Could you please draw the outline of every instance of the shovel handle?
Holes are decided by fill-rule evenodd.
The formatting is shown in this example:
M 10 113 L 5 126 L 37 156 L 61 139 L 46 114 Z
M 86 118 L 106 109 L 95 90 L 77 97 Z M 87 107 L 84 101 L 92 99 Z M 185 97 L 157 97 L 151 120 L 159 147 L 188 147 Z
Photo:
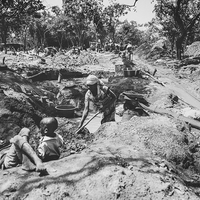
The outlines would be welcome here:
M 100 113 L 102 112 L 99 111 L 93 115 L 87 122 L 78 129 L 75 133 L 76 134 L 83 128 L 94 118 Z

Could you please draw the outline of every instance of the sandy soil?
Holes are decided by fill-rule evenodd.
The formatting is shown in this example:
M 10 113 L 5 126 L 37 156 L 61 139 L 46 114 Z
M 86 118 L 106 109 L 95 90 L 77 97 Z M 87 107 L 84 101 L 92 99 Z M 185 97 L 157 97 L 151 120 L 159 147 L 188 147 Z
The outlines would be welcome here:
M 24 171 L 19 167 L 0 172 L 0 199 L 25 199 L 29 200 L 58 199 L 91 200 L 95 199 L 104 200 L 118 199 L 122 200 L 133 199 L 143 200 L 158 199 L 172 199 L 176 200 L 181 199 L 199 199 L 199 173 L 195 170 L 198 166 L 198 162 L 194 161 L 198 156 L 199 148 L 195 149 L 195 154 L 190 151 L 190 145 L 199 140 L 198 130 L 194 129 L 190 130 L 186 124 L 178 119 L 168 116 L 149 112 L 149 116 L 145 117 L 140 117 L 136 116 L 125 122 L 121 122 L 121 118 L 116 114 L 116 122 L 111 122 L 100 126 L 101 114 L 89 123 L 87 127 L 94 136 L 92 142 L 86 145 L 86 148 L 81 152 L 64 156 L 60 160 L 49 162 L 45 164 L 49 173 L 47 176 L 40 176 L 35 172 L 29 173 Z M 186 102 L 185 97 L 180 95 L 180 100 L 174 106 L 168 96 L 172 93 L 178 93 L 174 89 L 174 85 L 183 88 L 189 94 L 197 98 L 200 95 L 196 89 L 196 84 L 188 79 L 179 79 L 172 69 L 161 63 L 147 62 L 135 56 L 134 60 L 138 68 L 149 68 L 151 72 L 153 69 L 157 68 L 157 72 L 155 78 L 164 84 L 164 86 L 152 80 L 146 88 L 151 91 L 145 95 L 152 106 L 167 109 L 176 113 L 180 114 L 183 109 L 189 107 L 198 110 L 198 105 L 192 97 L 187 95 L 188 99 L 193 101 Z M 113 61 L 117 62 L 119 58 L 111 59 L 117 55 L 109 54 L 99 54 L 99 65 L 83 66 L 84 69 L 91 70 L 107 70 L 114 69 L 114 65 Z M 194 179 L 198 187 L 191 187 Z M 76 124 L 81 118 L 74 119 Z M 63 118 L 58 121 L 66 121 Z

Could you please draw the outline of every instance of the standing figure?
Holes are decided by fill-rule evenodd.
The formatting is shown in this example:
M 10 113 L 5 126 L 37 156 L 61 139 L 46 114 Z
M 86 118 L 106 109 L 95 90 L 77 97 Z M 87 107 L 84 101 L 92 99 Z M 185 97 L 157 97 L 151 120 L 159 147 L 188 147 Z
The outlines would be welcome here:
M 127 56 L 127 57 L 131 62 L 133 58 L 133 49 L 131 44 L 129 42 L 126 48 Z

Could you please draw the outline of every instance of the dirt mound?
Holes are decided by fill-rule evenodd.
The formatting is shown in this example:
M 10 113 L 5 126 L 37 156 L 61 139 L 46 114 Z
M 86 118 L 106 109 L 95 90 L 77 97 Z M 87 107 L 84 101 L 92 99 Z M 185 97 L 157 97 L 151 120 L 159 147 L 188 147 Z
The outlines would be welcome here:
M 98 60 L 93 52 L 87 51 L 81 51 L 80 54 L 73 54 L 72 51 L 70 51 L 64 54 L 56 54 L 54 58 L 53 59 L 53 63 L 56 63 L 56 65 L 59 65 L 67 67 L 73 66 L 77 66 L 89 64 L 98 64 Z
M 60 99 L 55 98 L 59 91 L 59 86 L 66 89 L 62 89 L 64 102 L 59 102 L 65 104 L 69 103 L 77 105 L 76 99 L 84 98 L 83 97 L 80 86 L 77 90 L 76 87 L 68 88 L 66 84 L 70 81 L 63 81 L 63 84 L 52 83 L 47 81 L 41 84 L 41 82 L 34 84 L 18 74 L 8 71 L 0 71 L 0 118 L 1 122 L 0 127 L 0 140 L 4 140 L 8 141 L 10 138 L 19 133 L 20 129 L 24 127 L 31 129 L 31 138 L 30 143 L 35 150 L 39 140 L 38 129 L 39 123 L 42 118 L 46 116 L 53 116 L 58 118 L 59 124 L 59 133 L 64 137 L 65 144 L 61 150 L 63 152 L 78 152 L 85 148 L 85 145 L 92 140 L 93 136 L 89 134 L 88 130 L 85 130 L 84 134 L 79 136 L 75 136 L 74 133 L 78 123 L 71 121 L 66 121 L 66 118 L 60 117 L 56 111 L 55 107 Z M 80 106 L 82 104 L 80 100 Z
M 133 53 L 134 54 L 135 54 L 142 58 L 146 58 L 146 55 L 148 55 L 152 47 L 152 45 L 150 45 L 150 44 L 146 42 L 147 43 L 144 43 L 137 48 L 136 49 Z
M 11 169 L 4 172 L 4 178 L 9 177 L 2 185 L 2 178 L 0 181 L 0 192 L 2 198 L 15 199 L 20 198 L 27 199 L 33 199 L 37 197 L 37 199 L 63 199 L 67 198 L 84 200 L 103 199 L 119 199 L 123 200 L 130 199 L 167 199 L 171 198 L 176 199 L 184 199 L 186 198 L 195 200 L 199 198 L 183 184 L 183 177 L 177 175 L 176 167 L 172 164 L 169 164 L 164 158 L 178 162 L 187 158 L 185 148 L 184 135 L 178 132 L 174 123 L 169 118 L 160 116 L 154 116 L 150 117 L 136 117 L 127 122 L 121 123 L 110 122 L 101 126 L 95 134 L 95 138 L 93 143 L 87 146 L 87 148 L 79 154 L 75 154 L 56 161 L 46 163 L 49 175 L 45 177 L 38 177 L 37 173 L 32 173 L 28 175 L 20 169 L 18 170 Z M 155 123 L 155 119 L 159 120 L 159 124 Z M 15 179 L 15 182 L 10 181 Z
M 197 41 L 191 44 L 192 45 L 187 46 L 187 48 L 185 52 L 185 55 L 196 57 L 196 56 L 200 56 L 200 41 Z
M 168 44 L 169 42 L 164 38 L 157 41 L 152 44 L 147 43 L 147 42 L 139 46 L 133 53 L 137 55 L 142 58 L 147 59 L 151 59 L 155 60 L 165 56 L 168 56 L 168 48 L 167 50 Z
M 186 136 L 182 133 L 177 130 L 176 125 L 174 121 L 164 116 L 152 115 L 148 117 L 134 117 L 127 122 L 116 124 L 108 124 L 102 125 L 96 134 L 98 136 L 102 139 L 109 138 L 115 143 L 120 143 L 126 145 L 131 144 L 133 148 L 137 150 L 146 154 L 152 155 L 152 153 L 161 157 L 171 162 L 178 164 L 184 163 L 187 159 L 187 152 Z
M 15 73 L 8 71 L 0 71 L 0 122 L 1 120 L 0 129 L 0 140 L 7 141 L 14 136 L 19 133 L 19 132 L 22 127 L 26 127 L 30 128 L 33 136 L 37 135 L 39 123 L 41 119 L 45 116 L 44 108 L 40 99 L 41 96 L 44 96 L 44 92 L 36 87 L 32 86 L 30 82 L 21 76 Z M 32 137 L 30 142 L 34 149 L 36 145 L 35 137 Z
M 181 199 L 190 199 L 194 200 L 199 199 L 199 193 L 200 178 L 197 172 L 200 165 L 198 161 L 200 157 L 200 148 L 191 142 L 198 139 L 184 127 L 185 124 L 177 120 L 164 116 L 152 113 L 147 117 L 134 117 L 130 120 L 125 122 L 113 122 L 102 125 L 93 135 L 86 130 L 82 134 L 78 135 L 74 134 L 77 123 L 80 119 L 72 121 L 63 117 L 57 117 L 59 124 L 57 132 L 61 134 L 64 138 L 65 145 L 62 149 L 62 159 L 46 163 L 45 164 L 50 175 L 41 177 L 36 172 L 30 173 L 22 171 L 21 167 L 1 171 L 0 176 L 0 199 L 78 199 L 82 200 L 105 199 L 119 199 L 123 200 L 130 199 L 172 199 L 176 200 Z M 0 96 L 0 111 L 1 129 L 5 123 L 7 125 L 3 132 L 7 134 L 11 129 L 14 131 L 24 126 L 28 127 L 32 124 L 37 124 L 36 116 L 40 117 L 45 114 L 38 105 L 42 105 L 47 111 L 49 109 L 48 105 L 41 102 L 40 98 L 41 94 L 47 96 L 53 100 L 53 96 L 66 84 L 71 80 L 65 79 L 59 85 L 57 81 L 38 83 L 33 85 L 7 72 L 2 75 L 4 81 L 0 82 L 1 91 Z M 139 88 L 140 92 L 151 91 L 153 93 L 148 93 L 148 100 L 151 104 L 168 109 L 180 109 L 180 104 L 171 108 L 172 105 L 167 98 L 169 91 L 163 90 L 163 86 L 153 82 L 150 85 L 145 78 L 142 83 L 133 78 L 111 77 L 108 84 L 114 90 L 119 93 L 119 91 L 130 90 L 136 91 L 138 85 L 144 85 Z M 98 70 L 101 67 L 107 70 L 114 59 L 108 54 L 102 55 L 103 64 L 99 65 Z M 65 94 L 66 98 L 77 97 L 78 92 L 73 88 L 66 88 Z M 141 49 L 142 55 L 147 55 L 148 46 L 145 44 Z M 170 75 L 163 71 L 162 72 L 168 77 L 161 80 L 166 84 Z M 73 85 L 78 85 L 83 89 L 83 82 L 80 80 Z M 54 58 L 47 57 L 47 63 L 51 63 Z M 157 74 L 160 80 L 161 78 L 159 73 L 162 68 L 160 67 Z M 56 61 L 53 65 L 47 67 L 56 67 Z M 90 66 L 96 72 L 95 65 Z M 198 186 L 195 188 L 189 188 L 189 186 Z M 9 79 L 3 77 L 8 75 Z M 38 115 L 33 115 L 33 111 Z

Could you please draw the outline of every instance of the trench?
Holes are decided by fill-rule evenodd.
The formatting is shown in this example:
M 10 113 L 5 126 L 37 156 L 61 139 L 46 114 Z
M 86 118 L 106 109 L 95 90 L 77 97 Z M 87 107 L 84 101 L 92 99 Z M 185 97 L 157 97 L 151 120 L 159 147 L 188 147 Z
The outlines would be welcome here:
M 86 76 L 75 76 L 63 77 L 61 83 L 54 77 L 52 80 L 52 75 L 50 72 L 49 76 L 45 76 L 45 79 L 34 81 L 32 83 L 33 86 L 36 87 L 45 93 L 45 96 L 39 98 L 43 101 L 40 105 L 43 109 L 45 116 L 52 116 L 57 118 L 59 126 L 57 132 L 63 136 L 66 145 L 60 150 L 64 155 L 71 151 L 78 152 L 83 150 L 87 144 L 91 143 L 94 137 L 94 132 L 99 128 L 101 124 L 102 114 L 97 115 L 94 119 L 90 121 L 85 128 L 80 132 L 84 133 L 76 135 L 75 133 L 78 127 L 82 114 L 84 106 L 84 98 L 87 88 L 85 84 Z M 95 71 L 96 72 L 91 72 L 102 80 L 106 85 L 110 87 L 115 94 L 119 97 L 120 93 L 131 90 L 144 95 L 149 92 L 148 86 L 149 80 L 138 77 L 134 77 L 114 76 L 113 72 L 109 72 Z M 70 117 L 68 111 L 65 110 L 61 112 L 55 107 L 60 106 L 70 106 L 68 105 L 75 107 L 74 113 Z M 91 104 L 91 109 L 85 121 L 85 123 L 97 112 Z M 116 122 L 121 122 L 122 117 L 116 114 Z M 36 136 L 34 136 L 34 143 L 38 143 L 39 138 Z M 124 104 L 118 98 L 117 106 Z
M 60 69 L 62 70 L 54 69 L 49 69 L 43 70 L 33 67 L 26 73 L 28 79 L 32 81 L 32 83 L 41 89 L 46 91 L 52 93 L 52 96 L 56 96 L 65 86 L 65 95 L 68 101 L 60 101 L 54 98 L 53 99 L 53 105 L 68 105 L 72 104 L 72 106 L 77 107 L 79 111 L 83 109 L 84 99 L 84 94 L 87 89 L 84 85 L 84 81 L 88 74 L 86 73 L 70 69 Z M 120 73 L 119 72 L 118 66 L 115 66 L 115 72 L 106 71 L 98 70 L 91 72 L 95 75 L 100 79 L 102 79 L 104 83 L 110 87 L 118 97 L 122 92 L 131 90 L 137 93 L 145 95 L 149 93 L 146 88 L 149 82 L 149 80 L 142 78 L 142 73 L 138 70 L 124 71 L 124 74 L 121 73 L 124 70 L 120 70 Z M 66 116 L 60 111 L 52 109 L 52 112 L 47 114 L 53 115 L 57 115 L 62 114 L 61 118 Z M 68 99 L 74 99 L 76 102 L 72 102 Z M 44 98 L 44 104 L 46 102 Z M 62 82 L 60 81 L 62 78 Z M 68 117 L 67 113 L 66 117 Z M 46 98 L 50 97 L 45 97 Z
M 105 77 L 101 75 L 101 80 L 114 91 L 118 98 L 120 94 L 121 93 L 127 91 L 134 91 L 135 93 L 142 94 L 142 95 L 147 96 L 152 92 L 149 88 L 148 86 L 150 82 L 150 80 L 140 77 L 134 77 L 114 76 L 113 76 L 112 72 L 111 74 L 107 73 Z M 77 125 L 80 121 L 83 108 L 84 104 L 84 95 L 87 89 L 86 90 L 85 83 L 85 77 L 68 77 L 70 78 L 62 79 L 61 83 L 58 83 L 57 80 L 51 80 L 47 82 L 49 82 L 53 85 L 57 86 L 57 91 L 61 88 L 65 86 L 66 86 L 66 91 L 79 90 L 80 90 L 80 94 L 74 95 L 76 96 L 66 97 L 75 102 L 76 102 L 76 107 L 78 103 L 79 104 L 79 108 L 78 109 L 79 115 L 75 115 L 72 117 L 63 117 L 67 119 L 68 119 L 72 122 Z M 198 177 L 199 175 L 198 171 L 194 173 L 188 168 L 186 169 L 177 169 L 178 174 L 177 175 L 184 181 L 185 185 L 192 187 L 197 187 L 200 185 L 200 181 L 199 180 L 195 180 L 190 178 L 189 175 L 193 176 L 192 175 L 196 174 Z M 99 114 L 91 121 L 90 122 L 86 127 L 90 134 L 94 134 L 96 130 L 100 127 L 102 115 L 100 114 Z M 95 113 L 95 111 L 91 110 L 85 122 L 91 118 Z M 122 117 L 116 114 L 116 122 L 120 122 L 122 118 Z M 124 103 L 118 99 L 117 104 L 118 107 Z M 45 81 L 43 82 L 38 82 L 41 86 L 45 85 Z M 59 118 L 64 116 L 59 116 L 59 114 L 55 112 L 55 116 Z M 87 138 L 89 142 L 91 142 L 94 136 L 91 138 Z M 190 163 L 191 167 L 194 163 Z
M 113 74 L 110 76 L 107 75 L 106 77 L 101 77 L 101 80 L 108 86 L 116 93 L 117 97 L 119 97 L 119 94 L 126 91 L 133 91 L 136 93 L 141 94 L 145 96 L 147 96 L 152 92 L 149 88 L 148 86 L 150 82 L 149 80 L 139 77 L 132 77 L 116 76 L 112 76 Z M 77 98 L 80 102 L 79 103 L 80 107 L 79 108 L 79 112 L 82 113 L 84 102 L 84 95 L 86 91 L 86 88 L 84 84 L 86 78 L 82 77 L 78 77 L 74 78 L 71 77 L 67 79 L 63 79 L 61 83 L 57 84 L 57 80 L 50 80 L 50 83 L 52 83 L 52 85 L 57 85 L 58 89 L 58 90 L 63 87 L 67 85 L 69 86 L 65 90 L 70 91 L 74 89 L 81 90 L 80 95 L 74 96 L 75 100 L 73 101 L 77 102 Z M 189 167 L 186 169 L 181 168 L 175 165 L 174 164 L 174 168 L 176 169 L 176 176 L 187 186 L 192 188 L 193 189 L 200 186 L 200 182 L 197 178 L 197 180 L 190 178 L 195 174 L 198 178 L 200 173 L 196 172 L 190 171 Z M 90 135 L 95 133 L 100 126 L 101 124 L 101 120 L 102 116 L 103 115 L 99 114 L 86 126 L 87 130 L 89 130 Z M 78 116 L 74 116 L 69 118 L 65 117 L 67 119 L 68 119 L 75 124 L 78 124 L 81 118 L 81 114 Z M 86 121 L 90 119 L 95 113 L 96 112 L 91 110 L 86 120 Z M 116 114 L 116 122 L 120 122 L 121 120 L 123 118 Z M 86 138 L 87 142 L 92 142 L 92 141 L 95 136 L 90 137 Z M 118 99 L 117 104 L 118 107 L 124 103 Z M 79 144 L 81 147 L 82 143 L 78 140 L 75 141 L 76 145 Z M 58 112 L 55 116 L 59 118 L 64 116 L 59 116 Z M 38 84 L 42 85 L 46 83 L 45 82 L 41 82 Z M 194 168 L 192 161 L 189 165 L 193 166 Z M 197 189 L 196 194 L 199 193 Z
M 56 76 L 46 76 L 44 81 L 44 77 L 38 80 L 34 80 L 33 84 L 38 87 L 48 92 L 54 96 L 52 102 L 50 115 L 58 118 L 62 121 L 67 124 L 68 120 L 71 122 L 74 129 L 71 132 L 75 129 L 77 125 L 81 118 L 82 111 L 84 103 L 84 95 L 87 89 L 84 83 L 86 75 L 76 76 L 74 73 L 73 76 L 63 77 L 62 81 L 59 84 Z M 110 86 L 112 90 L 116 93 L 118 97 L 121 92 L 128 91 L 133 91 L 140 94 L 142 94 L 145 96 L 150 94 L 151 92 L 148 86 L 150 82 L 149 80 L 139 77 L 131 77 L 117 76 L 113 76 L 113 73 L 106 72 L 105 75 L 98 72 L 94 72 L 98 75 L 101 74 L 101 78 L 106 85 Z M 72 104 L 77 107 L 78 106 L 77 112 L 78 114 L 68 118 L 68 117 L 59 116 L 55 109 L 55 105 L 66 105 L 66 103 Z M 89 132 L 93 133 L 97 130 L 100 125 L 101 115 L 99 115 L 89 123 L 86 127 L 89 131 Z M 67 101 L 59 102 L 55 97 L 59 91 L 65 87 L 66 97 L 63 98 Z M 78 147 L 80 151 L 85 147 L 78 141 L 74 142 L 72 145 L 75 143 L 76 147 L 71 147 L 71 140 L 69 146 L 68 143 L 69 149 L 75 149 L 75 152 Z M 92 141 L 92 137 L 88 137 L 92 134 L 87 134 L 80 140 L 85 140 Z M 116 120 L 117 122 L 121 120 L 120 116 L 116 115 Z M 199 182 L 191 182 L 188 179 L 188 183 L 193 184 L 199 184 Z M 95 112 L 91 112 L 86 120 L 90 118 Z M 68 141 L 73 139 L 74 135 L 70 135 L 70 138 L 67 138 Z M 119 99 L 116 106 L 123 104 Z M 66 131 L 63 129 L 63 132 L 66 136 Z M 68 149 L 64 149 L 63 151 L 66 152 Z M 77 147 L 77 144 L 81 146 Z M 64 129 L 67 127 L 62 127 Z
M 59 93 L 63 93 L 61 99 L 58 98 L 54 100 L 54 104 L 56 109 L 50 114 L 54 115 L 56 117 L 63 117 L 68 118 L 72 121 L 77 123 L 80 121 L 82 113 L 84 106 L 84 96 L 87 90 L 85 83 L 85 75 L 82 77 L 78 76 L 78 77 L 74 76 L 62 78 L 62 80 L 59 84 L 58 80 L 51 80 L 52 76 L 50 74 L 49 81 L 47 76 L 45 81 L 35 81 L 34 84 L 42 89 L 46 90 L 49 92 L 55 91 L 54 92 L 55 97 Z M 151 92 L 148 87 L 147 87 L 150 81 L 141 77 L 131 76 L 133 77 L 116 76 L 111 72 L 102 73 L 102 71 L 97 71 L 93 73 L 101 79 L 104 83 L 106 85 L 111 88 L 111 89 L 116 95 L 118 99 L 117 102 L 117 106 L 124 104 L 122 103 L 119 98 L 120 93 L 127 91 L 133 91 L 136 93 L 141 94 L 145 96 Z M 96 131 L 101 124 L 100 123 L 102 114 L 98 114 L 86 127 L 92 133 Z M 85 122 L 93 116 L 96 111 L 91 104 L 91 108 L 88 116 Z M 69 106 L 76 107 L 74 114 L 69 114 L 70 110 L 67 110 Z M 121 121 L 121 117 L 116 114 L 116 121 L 119 122 Z

